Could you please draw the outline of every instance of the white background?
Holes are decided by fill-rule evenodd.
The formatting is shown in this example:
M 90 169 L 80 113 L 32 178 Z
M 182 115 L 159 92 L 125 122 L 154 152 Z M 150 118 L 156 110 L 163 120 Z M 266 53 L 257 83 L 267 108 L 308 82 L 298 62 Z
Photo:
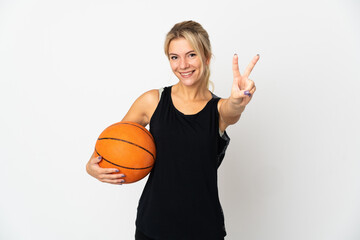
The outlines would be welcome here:
M 175 23 L 185 20 L 199 21 L 210 35 L 214 54 L 211 79 L 215 84 L 215 94 L 228 98 L 232 81 L 231 61 L 234 53 L 238 54 L 241 71 L 258 52 L 261 57 L 251 76 L 257 87 L 257 92 L 237 124 L 228 128 L 231 143 L 219 173 L 220 198 L 224 210 L 228 235 L 227 240 L 360 240 L 360 113 L 360 72 L 360 4 L 358 0 L 246 1 L 128 1 L 92 0 L 38 1 L 0 0 L 0 105 L 1 109 L 0 204 L 0 240 L 84 239 L 89 240 L 133 239 L 137 204 L 146 179 L 130 185 L 116 186 L 102 183 L 86 174 L 85 165 L 92 153 L 97 136 L 110 124 L 120 121 L 135 99 L 143 92 L 177 83 L 162 49 L 165 35 Z

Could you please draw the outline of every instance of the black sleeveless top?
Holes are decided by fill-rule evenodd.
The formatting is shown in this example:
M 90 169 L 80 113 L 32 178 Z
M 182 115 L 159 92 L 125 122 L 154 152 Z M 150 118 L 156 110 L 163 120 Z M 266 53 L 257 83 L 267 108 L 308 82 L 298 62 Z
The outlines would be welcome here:
M 219 200 L 217 182 L 217 169 L 221 163 L 230 139 L 226 133 L 221 138 L 219 132 L 219 114 L 217 108 L 218 99 L 215 95 L 198 114 L 186 115 L 176 109 L 172 102 L 171 95 L 171 87 L 166 87 L 162 93 L 160 100 L 150 122 L 150 131 L 155 140 L 157 153 L 155 164 L 151 172 L 139 201 L 136 223 L 136 227 L 148 237 L 163 240 L 198 240 L 205 239 L 209 240 L 222 238 L 226 235 L 223 212 Z

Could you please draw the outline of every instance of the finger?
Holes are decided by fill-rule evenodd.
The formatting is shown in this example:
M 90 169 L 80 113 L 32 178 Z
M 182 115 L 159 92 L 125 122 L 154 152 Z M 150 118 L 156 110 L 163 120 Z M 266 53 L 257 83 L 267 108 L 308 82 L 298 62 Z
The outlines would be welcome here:
M 102 157 L 100 156 L 95 157 L 91 158 L 91 163 L 94 164 L 98 164 L 102 159 Z
M 99 164 L 102 160 L 102 157 L 100 156 L 92 159 L 91 160 L 91 165 L 90 163 L 91 168 L 95 170 L 99 174 L 103 174 L 118 173 L 119 171 L 118 169 L 114 168 L 104 168 L 99 165 Z
M 100 180 L 100 181 L 105 183 L 116 184 L 120 185 L 124 183 L 126 181 L 123 179 L 119 180 L 121 179 L 114 180 L 108 179 L 102 179 L 104 180 Z
M 255 85 L 254 81 L 250 80 L 249 78 L 246 85 L 246 86 L 244 90 L 251 90 Z
M 252 95 L 250 91 L 249 90 L 245 90 L 243 94 L 249 97 L 253 96 Z
M 118 173 L 120 172 L 119 169 L 113 168 L 103 168 L 99 167 L 102 169 L 100 170 L 102 174 L 109 174 Z
M 255 86 L 249 90 L 244 91 L 244 94 L 249 97 L 251 98 L 254 94 L 256 90 L 256 87 Z
M 112 180 L 121 179 L 125 177 L 125 175 L 123 174 L 101 174 L 99 178 L 101 179 L 105 179 Z
M 256 90 L 256 86 L 255 86 L 249 91 L 253 94 L 254 94 Z
M 120 180 L 124 178 L 126 176 L 123 174 L 100 174 L 99 173 L 98 178 L 100 181 L 115 180 Z
M 244 75 L 246 77 L 248 77 L 256 64 L 260 57 L 260 56 L 258 53 L 252 60 L 249 64 L 245 70 Z
M 233 73 L 233 75 L 234 79 L 240 77 L 241 77 L 240 70 L 239 72 L 238 59 L 238 55 L 236 54 L 234 54 L 233 59 L 232 67 Z
M 95 166 L 99 169 L 97 171 L 101 172 L 99 173 L 101 174 L 103 174 L 108 173 L 106 174 L 114 173 L 118 173 L 119 171 L 119 169 L 113 168 L 103 168 L 98 165 L 102 160 L 102 157 L 100 156 L 94 158 L 92 158 L 91 161 L 92 164 L 97 165 Z
M 255 88 L 254 88 L 249 91 L 250 93 L 250 97 L 254 97 L 253 96 L 255 92 Z

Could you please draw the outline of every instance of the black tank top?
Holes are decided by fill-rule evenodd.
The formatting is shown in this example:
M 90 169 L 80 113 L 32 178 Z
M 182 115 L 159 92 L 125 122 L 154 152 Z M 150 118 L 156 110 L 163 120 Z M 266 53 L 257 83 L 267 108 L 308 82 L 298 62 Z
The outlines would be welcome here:
M 230 140 L 226 133 L 221 138 L 219 132 L 219 117 L 217 106 L 219 99 L 215 95 L 199 113 L 191 115 L 186 115 L 176 109 L 172 102 L 171 95 L 171 87 L 166 87 L 162 93 L 160 100 L 150 122 L 150 131 L 155 139 L 157 154 L 155 163 L 139 201 L 136 223 L 136 227 L 148 237 L 161 240 L 198 240 L 205 239 L 209 240 L 222 238 L 226 235 L 223 212 L 219 200 L 217 182 L 217 170 L 224 156 L 226 148 Z

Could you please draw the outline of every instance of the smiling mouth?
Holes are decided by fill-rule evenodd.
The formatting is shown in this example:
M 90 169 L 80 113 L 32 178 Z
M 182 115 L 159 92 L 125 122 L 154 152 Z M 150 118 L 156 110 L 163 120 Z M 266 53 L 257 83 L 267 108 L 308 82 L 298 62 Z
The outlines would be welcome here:
M 195 71 L 194 69 L 193 71 L 187 72 L 186 72 L 181 73 L 180 71 L 180 75 L 185 78 L 191 77 Z

